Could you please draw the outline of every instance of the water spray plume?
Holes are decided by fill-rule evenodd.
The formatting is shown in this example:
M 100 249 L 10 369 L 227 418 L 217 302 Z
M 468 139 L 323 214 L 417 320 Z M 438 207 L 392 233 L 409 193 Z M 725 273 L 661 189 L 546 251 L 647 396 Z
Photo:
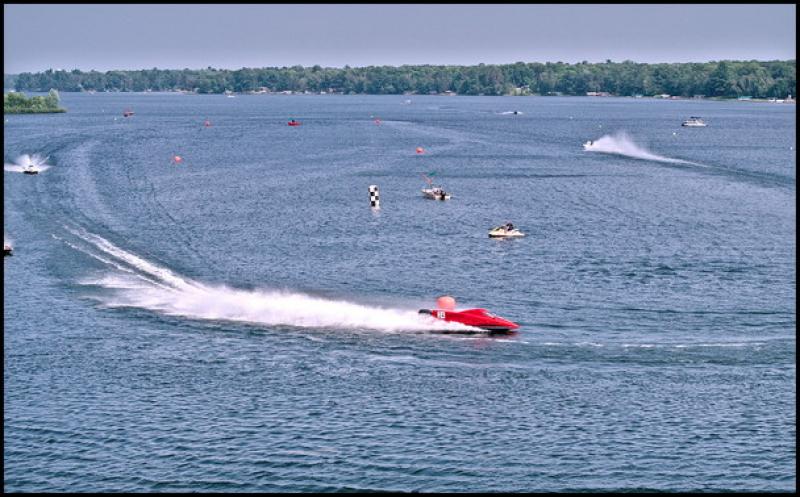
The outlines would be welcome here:
M 341 300 L 328 299 L 292 291 L 265 289 L 247 290 L 232 288 L 226 285 L 208 285 L 179 275 L 167 268 L 154 263 L 119 247 L 101 236 L 87 232 L 67 229 L 89 246 L 78 249 L 105 264 L 109 271 L 98 277 L 84 279 L 79 283 L 104 288 L 110 291 L 96 298 L 109 307 L 132 307 L 145 309 L 164 314 L 199 319 L 234 321 L 273 326 L 280 325 L 348 329 L 366 329 L 389 332 L 400 331 L 475 331 L 475 329 L 458 323 L 445 322 L 419 315 L 417 310 L 379 307 Z M 74 248 L 74 244 L 66 243 Z
M 636 144 L 626 132 L 619 132 L 613 135 L 605 135 L 594 141 L 584 145 L 585 150 L 591 152 L 596 152 L 619 155 L 632 158 L 646 160 L 668 163 L 683 164 L 689 164 L 700 165 L 693 162 L 661 156 L 653 153 L 641 146 Z
M 23 173 L 28 168 L 32 168 L 36 169 L 40 172 L 44 171 L 52 167 L 45 162 L 50 158 L 48 157 L 43 157 L 39 154 L 23 154 L 15 159 L 14 163 L 4 163 L 4 171 Z

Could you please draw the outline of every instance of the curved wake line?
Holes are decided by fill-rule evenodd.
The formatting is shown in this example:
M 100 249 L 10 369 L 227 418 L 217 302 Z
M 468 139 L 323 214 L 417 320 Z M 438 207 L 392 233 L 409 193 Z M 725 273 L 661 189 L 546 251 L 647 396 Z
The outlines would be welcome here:
M 32 167 L 40 172 L 42 172 L 50 168 L 51 166 L 46 164 L 46 162 L 49 157 L 43 157 L 38 154 L 28 155 L 30 154 L 24 154 L 15 159 L 14 163 L 4 163 L 4 171 L 23 173 L 27 168 Z
M 369 329 L 383 331 L 452 331 L 473 332 L 482 330 L 457 323 L 449 323 L 418 314 L 416 310 L 375 307 L 341 300 L 332 300 L 296 292 L 263 289 L 253 290 L 236 289 L 225 285 L 207 285 L 178 275 L 172 271 L 144 259 L 115 245 L 101 236 L 83 230 L 65 229 L 92 247 L 86 250 L 64 240 L 68 246 L 85 253 L 108 266 L 112 271 L 98 277 L 84 278 L 78 283 L 109 289 L 108 293 L 94 297 L 107 307 L 129 307 L 145 309 L 168 315 L 201 319 L 233 321 L 267 325 L 356 329 Z
M 661 156 L 653 153 L 638 145 L 624 132 L 620 132 L 613 135 L 605 135 L 589 144 L 584 144 L 584 150 L 591 152 L 596 152 L 619 155 L 631 158 L 668 163 L 694 165 L 707 167 L 701 164 L 689 161 Z

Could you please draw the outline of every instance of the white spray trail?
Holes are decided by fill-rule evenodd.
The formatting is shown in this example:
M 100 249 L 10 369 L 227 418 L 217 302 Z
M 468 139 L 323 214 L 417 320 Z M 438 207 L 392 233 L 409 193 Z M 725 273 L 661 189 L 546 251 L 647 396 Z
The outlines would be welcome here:
M 666 157 L 655 154 L 638 145 L 624 132 L 619 132 L 614 135 L 605 135 L 595 141 L 584 144 L 584 150 L 592 152 L 598 152 L 619 155 L 638 159 L 655 161 L 667 163 L 701 165 L 696 163 L 684 160 Z
M 384 331 L 454 331 L 473 332 L 481 330 L 456 323 L 449 323 L 418 314 L 416 310 L 375 307 L 346 301 L 321 298 L 297 292 L 261 289 L 257 290 L 243 290 L 221 285 L 207 285 L 178 275 L 168 269 L 148 261 L 117 246 L 100 236 L 85 231 L 67 229 L 103 255 L 88 254 L 115 270 L 99 277 L 83 279 L 80 283 L 105 288 L 113 291 L 98 297 L 107 307 L 135 307 L 170 315 L 201 319 L 238 321 L 266 325 L 281 325 L 353 329 L 368 329 Z M 74 248 L 89 253 L 69 243 Z
M 38 154 L 28 155 L 30 154 L 24 154 L 15 159 L 14 164 L 10 163 L 4 163 L 4 170 L 11 172 L 24 172 L 27 168 L 32 167 L 40 172 L 44 171 L 50 168 L 51 166 L 46 164 L 46 162 L 49 157 L 43 157 Z

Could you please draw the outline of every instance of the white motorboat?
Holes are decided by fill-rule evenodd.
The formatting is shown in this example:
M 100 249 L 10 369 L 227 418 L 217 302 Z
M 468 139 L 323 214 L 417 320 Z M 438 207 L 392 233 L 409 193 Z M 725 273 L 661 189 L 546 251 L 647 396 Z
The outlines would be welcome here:
M 421 190 L 424 196 L 431 199 L 438 200 L 449 200 L 452 196 L 440 187 L 436 186 L 432 186 L 431 188 L 426 188 Z
M 428 185 L 428 188 L 424 188 L 421 190 L 424 196 L 431 199 L 438 200 L 448 200 L 451 198 L 450 194 L 445 191 L 441 186 L 434 185 L 432 179 L 427 175 L 423 174 L 422 176 Z M 430 173 L 431 176 L 435 175 L 435 172 Z
M 27 174 L 32 175 L 38 174 L 39 172 L 38 168 L 37 168 L 31 164 L 31 165 L 26 166 L 23 170 L 23 174 Z
M 681 126 L 688 127 L 705 127 L 708 125 L 699 117 L 693 116 L 683 122 Z
M 514 227 L 512 223 L 506 223 L 508 224 L 495 227 L 490 230 L 488 236 L 491 238 L 507 238 L 522 237 L 526 236 L 525 234 Z

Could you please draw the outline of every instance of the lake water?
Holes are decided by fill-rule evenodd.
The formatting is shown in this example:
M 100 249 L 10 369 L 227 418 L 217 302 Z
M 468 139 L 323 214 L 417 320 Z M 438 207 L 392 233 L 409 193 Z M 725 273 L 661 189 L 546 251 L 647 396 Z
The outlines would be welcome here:
M 794 105 L 612 98 L 353 96 L 197 96 L 174 94 L 62 94 L 66 114 L 5 116 L 4 231 L 15 252 L 4 260 L 4 487 L 6 491 L 334 491 L 339 490 L 462 491 L 673 490 L 796 490 L 796 111 Z M 456 297 L 460 307 L 482 307 L 522 325 L 518 334 L 504 337 L 430 333 L 416 312 L 444 293 Z M 22 154 L 42 154 L 50 168 L 35 176 L 21 174 L 16 160 Z M 453 195 L 448 202 L 427 201 L 420 192 L 429 173 Z M 489 239 L 488 228 L 512 220 L 528 237 L 511 240 Z M 682 128 L 681 121 L 696 114 L 707 120 L 707 128 Z M 368 186 L 379 186 L 381 210 L 370 210 Z M 598 148 L 584 152 L 587 139 Z

